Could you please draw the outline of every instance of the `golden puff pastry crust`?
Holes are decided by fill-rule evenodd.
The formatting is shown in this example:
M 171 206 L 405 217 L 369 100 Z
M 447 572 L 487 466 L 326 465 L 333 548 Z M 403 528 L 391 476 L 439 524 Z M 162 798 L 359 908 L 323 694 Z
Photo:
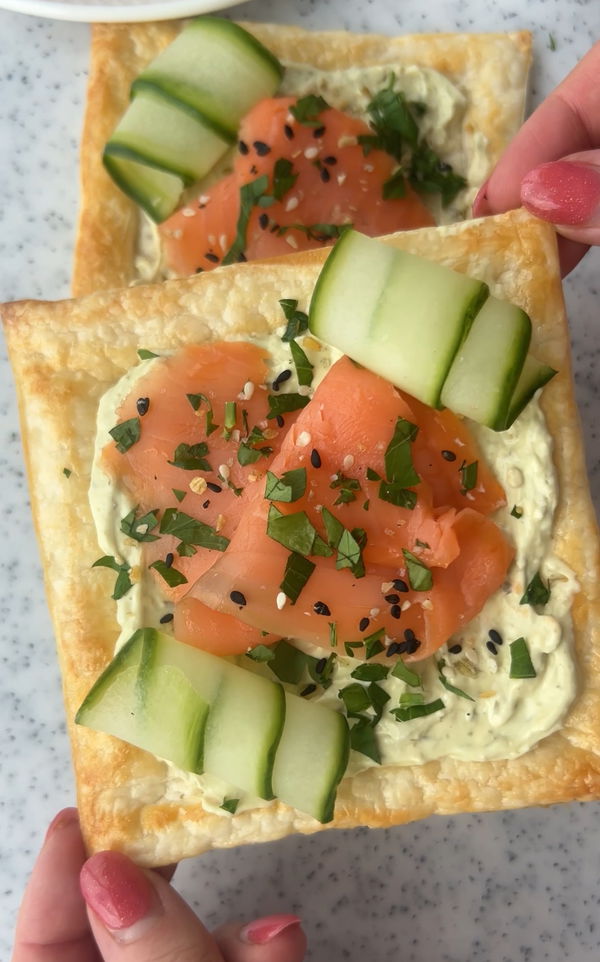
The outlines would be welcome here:
M 424 34 L 394 37 L 338 31 L 314 32 L 295 27 L 246 23 L 242 24 L 281 59 L 326 70 L 387 64 L 392 67 L 412 64 L 436 70 L 448 78 L 465 95 L 467 105 L 462 119 L 461 146 L 467 169 L 476 152 L 479 156 L 480 183 L 485 179 L 523 120 L 531 55 L 531 35 L 525 31 L 502 34 Z M 181 22 L 118 25 L 104 24 L 93 26 L 89 84 L 81 148 L 81 200 L 72 285 L 73 295 L 79 296 L 99 290 L 125 286 L 135 278 L 135 257 L 140 225 L 140 209 L 117 188 L 102 166 L 102 150 L 129 102 L 130 85 L 136 76 L 181 30 Z
M 96 408 L 101 394 L 135 363 L 139 346 L 161 353 L 192 341 L 223 338 L 236 332 L 268 332 L 280 323 L 279 297 L 293 297 L 305 308 L 327 251 L 315 251 L 252 264 L 239 264 L 183 280 L 94 294 L 79 300 L 51 303 L 27 301 L 3 306 L 2 314 L 17 385 L 31 496 L 63 677 L 67 716 L 74 757 L 82 824 L 89 849 L 120 848 L 145 865 L 161 865 L 214 848 L 275 839 L 293 832 L 310 833 L 322 827 L 314 820 L 278 802 L 232 816 L 207 812 L 165 763 L 118 740 L 72 724 L 81 701 L 110 658 L 118 632 L 109 573 L 89 569 L 99 552 L 87 497 L 94 441 Z M 590 499 L 571 374 L 568 335 L 553 230 L 521 210 L 493 218 L 394 235 L 387 242 L 437 260 L 487 281 L 493 292 L 521 305 L 532 316 L 534 355 L 561 371 L 543 392 L 542 404 L 553 439 L 560 493 L 553 538 L 554 552 L 575 571 L 581 588 L 572 609 L 579 692 L 563 728 L 514 760 L 474 763 L 446 759 L 417 766 L 374 767 L 341 782 L 332 827 L 387 826 L 437 814 L 503 809 L 600 797 L 600 562 L 596 522 Z

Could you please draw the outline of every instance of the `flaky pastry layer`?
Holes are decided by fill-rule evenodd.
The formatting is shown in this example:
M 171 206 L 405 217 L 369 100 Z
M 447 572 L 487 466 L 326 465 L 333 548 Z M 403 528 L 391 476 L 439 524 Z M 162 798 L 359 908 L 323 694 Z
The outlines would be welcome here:
M 531 36 L 525 31 L 502 34 L 423 34 L 394 37 L 338 31 L 316 32 L 288 26 L 247 23 L 242 24 L 281 59 L 328 70 L 384 64 L 425 66 L 443 74 L 464 94 L 467 104 L 462 127 L 463 153 L 467 159 L 476 151 L 483 153 L 482 181 L 489 173 L 523 120 L 531 54 Z M 81 151 L 81 203 L 75 253 L 72 289 L 75 296 L 129 284 L 136 277 L 134 264 L 139 231 L 140 209 L 117 188 L 102 166 L 102 151 L 129 102 L 130 85 L 136 76 L 180 31 L 182 22 L 94 25 L 89 82 Z
M 230 334 L 268 332 L 281 323 L 280 297 L 296 298 L 304 310 L 327 252 L 320 250 L 252 264 L 239 264 L 183 280 L 98 293 L 79 300 L 51 303 L 27 301 L 3 306 L 2 315 L 16 380 L 32 502 L 64 684 L 66 710 L 73 750 L 83 831 L 90 849 L 119 848 L 146 865 L 165 864 L 207 849 L 275 839 L 293 832 L 311 833 L 323 826 L 279 802 L 233 816 L 206 813 L 196 797 L 180 793 L 165 763 L 114 738 L 74 726 L 73 717 L 87 691 L 111 658 L 118 631 L 111 594 L 113 575 L 90 565 L 100 555 L 87 497 L 94 443 L 96 408 L 102 393 L 136 362 L 138 347 L 161 353 L 189 342 L 225 338 Z M 600 562 L 596 522 L 589 495 L 571 372 L 568 335 L 553 230 L 521 210 L 493 218 L 393 235 L 387 242 L 439 261 L 487 282 L 493 293 L 520 304 L 532 316 L 534 355 L 561 372 L 543 391 L 542 403 L 553 440 L 560 495 L 553 536 L 553 551 L 575 571 L 581 588 L 572 607 L 579 692 L 563 729 L 515 760 L 473 763 L 445 759 L 418 766 L 373 767 L 341 783 L 332 827 L 388 826 L 435 814 L 501 809 L 600 798 Z

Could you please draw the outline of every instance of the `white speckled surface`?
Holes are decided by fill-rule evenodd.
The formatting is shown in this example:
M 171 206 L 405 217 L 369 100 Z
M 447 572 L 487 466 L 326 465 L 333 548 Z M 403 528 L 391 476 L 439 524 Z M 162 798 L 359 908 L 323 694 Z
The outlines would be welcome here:
M 591 804 L 484 816 L 435 819 L 392 830 L 333 833 L 210 855 L 188 862 L 178 870 L 177 885 L 209 924 L 284 910 L 296 911 L 306 920 L 312 962 L 401 960 L 405 962 L 518 962 L 591 962 L 600 958 L 599 857 L 596 841 L 600 805 Z M 56 664 L 27 499 L 11 376 L 3 349 L 0 388 L 0 487 L 4 503 L 0 525 L 1 747 L 0 891 L 5 895 L 0 958 L 9 958 L 14 913 L 47 822 L 58 808 L 74 800 Z M 88 28 L 82 24 L 54 23 L 0 11 L 0 299 L 67 296 L 77 200 L 77 153 L 88 52 Z M 555 85 L 600 34 L 599 0 L 496 0 L 495 4 L 466 0 L 459 6 L 446 0 L 313 0 L 255 0 L 239 11 L 240 16 L 320 27 L 383 31 L 532 29 L 535 33 L 534 104 Z M 596 506 L 600 505 L 600 446 L 597 430 L 598 376 L 595 367 L 600 347 L 600 252 L 589 255 L 567 284 L 579 399 Z

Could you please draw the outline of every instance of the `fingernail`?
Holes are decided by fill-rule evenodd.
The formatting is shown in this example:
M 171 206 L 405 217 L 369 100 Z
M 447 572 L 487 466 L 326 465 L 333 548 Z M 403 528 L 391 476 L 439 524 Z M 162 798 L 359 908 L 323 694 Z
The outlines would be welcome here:
M 525 176 L 521 185 L 521 199 L 524 206 L 535 215 L 554 224 L 576 226 L 594 226 L 600 223 L 600 171 L 598 167 L 579 162 L 559 160 L 536 167 Z
M 141 937 L 156 921 L 162 913 L 162 907 L 153 887 L 144 872 L 122 853 L 106 851 L 92 856 L 83 866 L 80 876 L 81 891 L 87 904 L 118 942 L 132 942 Z
M 488 179 L 480 188 L 476 196 L 472 206 L 472 212 L 474 217 L 482 217 L 491 213 L 487 199 L 487 190 L 489 181 Z
M 301 919 L 295 915 L 287 914 L 278 914 L 257 919 L 245 926 L 241 931 L 239 936 L 242 942 L 253 944 L 265 944 L 270 942 L 287 929 L 301 924 Z
M 74 807 L 69 807 L 58 812 L 49 825 L 46 832 L 45 841 L 46 841 L 56 832 L 62 829 L 70 826 L 78 822 L 78 810 Z

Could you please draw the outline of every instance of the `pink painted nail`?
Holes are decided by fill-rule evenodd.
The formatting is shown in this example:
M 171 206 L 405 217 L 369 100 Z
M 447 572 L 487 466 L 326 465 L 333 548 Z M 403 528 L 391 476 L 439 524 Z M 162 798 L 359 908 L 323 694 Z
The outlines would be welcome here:
M 536 167 L 524 177 L 521 186 L 521 199 L 524 206 L 531 212 L 542 219 L 558 225 L 581 226 L 594 226 L 600 223 L 600 168 L 587 163 L 559 160 Z
M 70 826 L 78 822 L 78 810 L 74 807 L 69 807 L 58 812 L 49 825 L 46 833 L 45 840 L 47 840 L 56 832 L 62 829 Z
M 474 217 L 481 217 L 489 215 L 491 213 L 487 198 L 487 190 L 489 181 L 488 179 L 480 188 L 474 200 L 472 207 L 472 212 Z
M 117 852 L 105 851 L 92 856 L 83 866 L 80 876 L 81 891 L 87 904 L 111 933 L 120 941 L 131 942 L 140 937 L 162 912 L 162 908 L 151 884 L 143 871 L 125 856 Z
M 285 930 L 293 926 L 301 925 L 301 919 L 295 915 L 289 914 L 277 914 L 255 920 L 244 927 L 240 933 L 240 937 L 241 941 L 252 944 L 265 944 L 271 942 Z

